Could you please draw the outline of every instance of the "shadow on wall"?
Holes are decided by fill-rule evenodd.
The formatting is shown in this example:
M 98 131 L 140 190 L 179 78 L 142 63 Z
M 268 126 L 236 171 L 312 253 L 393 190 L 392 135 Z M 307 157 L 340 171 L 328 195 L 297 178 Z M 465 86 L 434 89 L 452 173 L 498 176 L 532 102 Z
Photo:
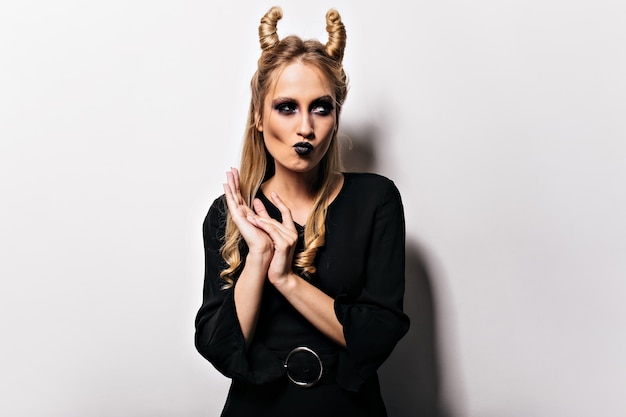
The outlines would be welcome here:
M 406 336 L 399 342 L 391 356 L 381 368 L 379 373 L 382 391 L 388 411 L 389 417 L 451 417 L 441 402 L 441 381 L 436 329 L 435 307 L 432 286 L 432 277 L 426 261 L 425 253 L 416 242 L 406 241 L 406 283 L 404 305 L 405 311 L 411 320 L 411 326 Z M 378 137 L 377 127 L 367 126 L 355 130 L 350 126 L 344 127 L 340 142 L 345 169 L 354 172 L 377 172 L 375 143 Z

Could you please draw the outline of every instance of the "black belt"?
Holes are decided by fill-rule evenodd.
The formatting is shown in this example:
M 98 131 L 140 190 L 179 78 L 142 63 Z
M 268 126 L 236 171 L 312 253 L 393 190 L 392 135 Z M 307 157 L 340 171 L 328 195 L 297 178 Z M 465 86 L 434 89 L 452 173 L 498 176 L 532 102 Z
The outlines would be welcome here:
M 288 352 L 283 363 L 289 381 L 301 387 L 308 388 L 321 383 L 335 383 L 336 372 L 337 354 L 319 354 L 309 347 L 301 346 L 295 348 Z

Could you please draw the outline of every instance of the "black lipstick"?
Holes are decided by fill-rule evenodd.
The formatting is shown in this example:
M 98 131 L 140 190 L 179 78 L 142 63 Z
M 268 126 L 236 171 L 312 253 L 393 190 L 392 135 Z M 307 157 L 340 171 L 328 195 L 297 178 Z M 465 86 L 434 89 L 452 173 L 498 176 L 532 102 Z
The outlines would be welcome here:
M 314 147 L 308 142 L 297 142 L 293 147 L 295 151 L 298 155 L 304 156 L 307 155 L 313 151 Z

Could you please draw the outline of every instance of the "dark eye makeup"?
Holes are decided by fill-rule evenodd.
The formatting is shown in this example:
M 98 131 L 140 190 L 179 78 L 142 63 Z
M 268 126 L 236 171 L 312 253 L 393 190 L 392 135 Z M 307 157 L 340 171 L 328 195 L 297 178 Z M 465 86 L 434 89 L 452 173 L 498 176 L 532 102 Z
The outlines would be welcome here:
M 297 109 L 297 106 L 295 102 L 288 100 L 284 100 L 278 102 L 274 104 L 274 109 L 283 114 L 290 114 L 294 113 Z
M 308 110 L 310 113 L 323 116 L 331 114 L 335 107 L 332 98 L 328 96 L 324 96 L 317 99 L 312 102 Z M 295 100 L 286 98 L 277 100 L 273 104 L 273 109 L 282 114 L 288 115 L 296 113 L 298 110 L 298 106 Z
M 321 115 L 328 115 L 333 111 L 334 107 L 334 103 L 330 97 L 325 97 L 314 101 L 311 106 L 310 111 L 313 113 Z

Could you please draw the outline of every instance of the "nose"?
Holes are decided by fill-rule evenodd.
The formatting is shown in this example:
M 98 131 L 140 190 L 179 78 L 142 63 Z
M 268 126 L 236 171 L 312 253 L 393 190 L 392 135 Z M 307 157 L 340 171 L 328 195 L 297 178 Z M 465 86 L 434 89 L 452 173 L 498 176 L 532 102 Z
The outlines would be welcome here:
M 297 134 L 302 137 L 306 139 L 314 139 L 313 123 L 312 125 L 313 120 L 308 113 L 304 112 L 301 117 L 300 124 Z

